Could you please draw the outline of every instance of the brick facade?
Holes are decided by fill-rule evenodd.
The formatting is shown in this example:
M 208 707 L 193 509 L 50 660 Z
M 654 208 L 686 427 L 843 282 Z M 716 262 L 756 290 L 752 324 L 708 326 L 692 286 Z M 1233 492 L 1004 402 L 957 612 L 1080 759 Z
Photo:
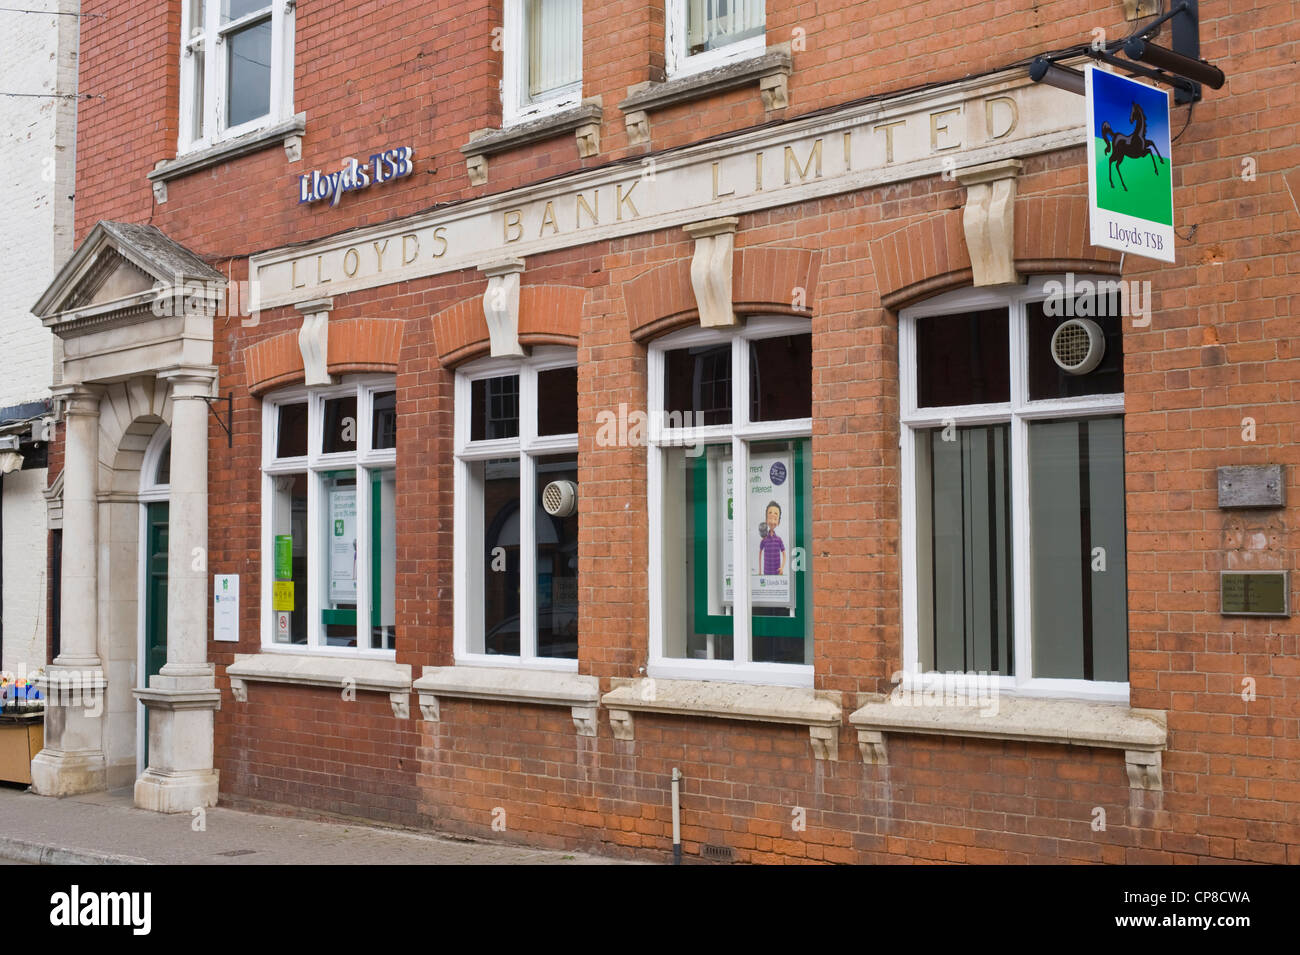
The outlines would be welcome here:
M 580 847 L 662 861 L 672 845 L 667 777 L 675 766 L 685 774 L 682 836 L 687 857 L 720 843 L 752 862 L 1299 862 L 1300 652 L 1294 620 L 1219 616 L 1217 570 L 1243 568 L 1298 570 L 1288 529 L 1300 506 L 1295 293 L 1300 264 L 1300 210 L 1295 189 L 1299 28 L 1289 3 L 1260 1 L 1247 10 L 1203 4 L 1202 55 L 1229 74 L 1228 86 L 1198 102 L 1175 144 L 1176 265 L 1126 258 L 1122 277 L 1152 283 L 1151 325 L 1124 327 L 1125 457 L 1131 706 L 1168 714 L 1162 792 L 1131 791 L 1121 751 L 1035 742 L 891 734 L 889 766 L 865 765 L 846 721 L 836 761 L 814 759 L 803 727 L 640 713 L 634 741 L 615 740 L 602 714 L 595 739 L 577 734 L 566 707 L 446 698 L 438 721 L 396 718 L 383 694 L 251 682 L 247 702 L 234 702 L 222 669 L 261 646 L 261 396 L 303 378 L 295 308 L 264 309 L 256 323 L 218 317 L 215 346 L 219 393 L 233 392 L 233 448 L 209 421 L 210 572 L 242 576 L 240 643 L 208 643 L 223 694 L 215 744 L 223 802 L 255 802 L 556 847 Z M 632 85 L 663 76 L 663 3 L 585 3 L 583 96 L 602 98 L 601 152 L 581 159 L 571 133 L 490 156 L 487 186 L 470 186 L 461 149 L 474 130 L 500 125 L 499 2 L 396 3 L 374 18 L 304 2 L 296 10 L 294 109 L 307 115 L 301 162 L 289 163 L 278 144 L 168 182 L 167 203 L 155 202 L 146 173 L 176 152 L 180 3 L 128 10 L 102 0 L 86 0 L 82 44 L 81 89 L 105 96 L 80 108 L 77 235 L 104 219 L 151 223 L 237 281 L 248 277 L 248 256 L 586 168 L 594 169 L 874 97 L 1010 66 L 1031 54 L 1086 41 L 1093 27 L 1127 31 L 1120 3 L 767 3 L 767 44 L 794 43 L 788 108 L 767 114 L 753 85 L 653 113 L 651 146 L 630 146 L 618 104 Z M 972 282 L 961 217 L 966 187 L 938 175 L 741 214 L 735 235 L 738 314 L 808 314 L 812 340 L 814 688 L 843 693 L 847 715 L 859 694 L 887 694 L 902 661 L 898 309 Z M 602 680 L 637 677 L 648 658 L 646 551 L 660 515 L 648 513 L 645 449 L 598 445 L 596 414 L 646 404 L 648 341 L 699 320 L 689 278 L 693 241 L 677 227 L 529 255 L 522 281 L 520 342 L 577 346 L 579 401 L 579 672 Z M 397 390 L 397 663 L 421 668 L 453 665 L 452 429 L 455 365 L 487 353 L 482 273 L 469 269 L 336 296 L 329 316 L 331 372 L 393 372 Z M 1121 273 L 1119 255 L 1087 245 L 1086 151 L 1078 146 L 1020 158 L 1014 258 L 1022 273 Z M 328 204 L 298 205 L 296 175 L 398 141 L 416 146 L 414 175 Z M 1290 506 L 1273 511 L 1219 511 L 1216 467 L 1285 463 Z M 1108 828 L 1094 831 L 1095 806 L 1106 809 Z M 492 829 L 494 809 L 505 810 L 506 833 Z M 793 289 L 806 290 L 806 312 L 792 306 Z M 1173 109 L 1176 132 L 1189 112 Z

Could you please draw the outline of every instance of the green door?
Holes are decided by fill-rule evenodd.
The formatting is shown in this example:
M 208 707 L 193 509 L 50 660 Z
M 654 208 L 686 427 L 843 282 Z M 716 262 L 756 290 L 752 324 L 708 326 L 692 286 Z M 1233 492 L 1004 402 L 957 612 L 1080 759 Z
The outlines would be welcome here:
M 166 660 L 168 540 L 168 522 L 169 506 L 167 502 L 155 502 L 146 505 L 145 616 L 145 656 L 142 686 L 149 686 L 149 678 L 159 673 Z M 146 741 L 148 737 L 148 708 L 145 713 Z

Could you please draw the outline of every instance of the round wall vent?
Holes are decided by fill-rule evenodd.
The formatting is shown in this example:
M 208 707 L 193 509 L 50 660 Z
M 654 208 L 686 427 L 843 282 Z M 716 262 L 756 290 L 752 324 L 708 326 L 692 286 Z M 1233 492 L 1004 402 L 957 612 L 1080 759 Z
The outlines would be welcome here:
M 1088 319 L 1075 318 L 1062 323 L 1053 334 L 1050 347 L 1053 360 L 1065 372 L 1072 375 L 1081 375 L 1093 371 L 1101 361 L 1105 350 L 1104 333 L 1097 323 Z
M 577 506 L 577 484 L 568 480 L 560 480 L 549 483 L 544 489 L 542 495 L 542 502 L 544 510 L 551 516 L 563 518 L 568 517 L 575 513 Z

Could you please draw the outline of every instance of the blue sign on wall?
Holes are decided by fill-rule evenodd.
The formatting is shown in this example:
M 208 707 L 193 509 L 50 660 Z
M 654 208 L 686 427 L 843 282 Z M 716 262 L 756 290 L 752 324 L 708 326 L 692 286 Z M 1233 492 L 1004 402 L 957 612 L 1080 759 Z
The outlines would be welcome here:
M 331 207 L 337 206 L 343 194 L 381 184 L 410 175 L 413 170 L 412 147 L 404 146 L 372 154 L 367 162 L 362 163 L 353 158 L 345 159 L 340 170 L 336 172 L 323 172 L 315 170 L 299 177 L 299 204 L 329 200 Z

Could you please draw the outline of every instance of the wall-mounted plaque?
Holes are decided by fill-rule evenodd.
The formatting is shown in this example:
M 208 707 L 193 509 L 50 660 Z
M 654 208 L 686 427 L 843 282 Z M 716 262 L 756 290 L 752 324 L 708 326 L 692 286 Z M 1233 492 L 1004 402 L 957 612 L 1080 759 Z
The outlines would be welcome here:
M 1285 503 L 1285 478 L 1282 465 L 1262 465 L 1258 466 L 1225 466 L 1217 469 L 1218 506 L 1225 509 L 1242 508 L 1263 508 L 1282 507 Z
M 1267 571 L 1251 572 L 1221 571 L 1221 615 L 1289 616 L 1289 588 L 1288 573 L 1284 571 Z

